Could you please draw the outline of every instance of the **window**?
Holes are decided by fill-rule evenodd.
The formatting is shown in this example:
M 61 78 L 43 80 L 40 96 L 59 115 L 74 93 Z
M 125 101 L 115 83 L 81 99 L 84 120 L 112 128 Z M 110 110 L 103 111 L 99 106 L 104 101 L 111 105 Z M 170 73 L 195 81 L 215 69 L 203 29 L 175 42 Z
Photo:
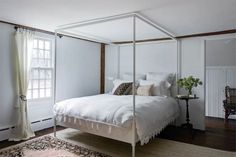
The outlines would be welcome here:
M 53 81 L 52 80 L 53 68 L 52 45 L 52 41 L 47 39 L 39 38 L 35 38 L 34 41 L 34 48 L 32 54 L 32 65 L 30 79 L 28 87 L 27 99 L 31 99 L 48 98 L 52 97 L 52 85 Z

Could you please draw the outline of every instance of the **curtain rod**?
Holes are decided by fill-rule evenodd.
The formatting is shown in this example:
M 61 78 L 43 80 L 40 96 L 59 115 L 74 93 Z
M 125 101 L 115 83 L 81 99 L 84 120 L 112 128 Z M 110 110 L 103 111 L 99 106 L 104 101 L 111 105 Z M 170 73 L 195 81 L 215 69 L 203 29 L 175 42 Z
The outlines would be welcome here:
M 15 25 L 14 28 L 16 30 L 19 28 L 25 29 L 38 32 L 43 33 L 50 34 L 51 35 L 55 35 L 51 32 L 47 31 L 39 29 L 38 29 L 31 27 L 20 25 Z M 62 38 L 64 36 L 62 34 L 58 34 L 58 37 Z
M 32 27 L 27 26 L 14 23 L 0 20 L 0 24 L 1 23 L 12 25 L 14 26 L 14 29 L 22 28 L 38 32 L 47 34 L 51 35 L 55 35 L 55 33 L 50 31 L 45 30 Z M 58 35 L 60 38 L 64 36 L 67 37 L 77 39 L 86 41 L 95 43 L 102 44 L 102 43 L 94 41 L 89 40 L 76 37 L 68 35 L 62 34 L 63 33 L 58 33 Z

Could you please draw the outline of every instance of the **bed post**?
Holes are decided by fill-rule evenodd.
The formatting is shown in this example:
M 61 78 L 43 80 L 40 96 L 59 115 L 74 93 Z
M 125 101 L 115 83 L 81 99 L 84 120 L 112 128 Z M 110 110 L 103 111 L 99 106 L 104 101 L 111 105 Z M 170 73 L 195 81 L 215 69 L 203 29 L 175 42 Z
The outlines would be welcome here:
M 56 102 L 56 61 L 57 47 L 57 31 L 55 31 L 55 45 L 54 60 L 54 79 L 53 84 L 54 84 L 53 99 L 53 106 Z M 56 120 L 56 116 L 55 114 L 53 118 L 54 122 L 54 128 L 53 126 L 54 137 L 56 137 L 56 127 L 57 123 Z
M 56 128 L 57 122 L 56 121 L 56 117 L 55 115 L 53 119 L 54 121 L 54 125 L 53 129 L 54 137 L 56 137 Z
M 118 60 L 116 61 L 118 61 L 117 72 L 117 76 L 116 76 L 119 80 L 120 78 L 120 45 L 118 45 L 117 50 L 118 54 L 117 52 L 118 56 Z
M 181 78 L 181 41 L 177 39 L 176 38 L 177 48 L 177 68 L 176 81 L 176 83 L 178 79 Z M 177 94 L 179 94 L 179 86 L 177 86 Z
M 136 101 L 135 103 L 136 87 L 136 16 L 134 13 L 133 18 L 133 89 L 132 87 L 133 93 L 133 134 L 132 151 L 132 157 L 135 157 L 135 153 L 136 137 L 136 120 L 135 109 L 135 105 Z

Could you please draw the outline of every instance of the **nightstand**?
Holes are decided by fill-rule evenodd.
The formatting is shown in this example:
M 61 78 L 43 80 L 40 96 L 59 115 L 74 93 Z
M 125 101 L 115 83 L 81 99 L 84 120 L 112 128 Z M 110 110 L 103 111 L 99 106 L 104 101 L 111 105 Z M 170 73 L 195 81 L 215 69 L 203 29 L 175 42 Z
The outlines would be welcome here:
M 181 100 L 185 100 L 186 104 L 186 123 L 182 124 L 181 127 L 189 129 L 192 129 L 193 127 L 194 126 L 190 123 L 189 114 L 189 100 L 193 100 L 191 99 L 195 100 L 193 99 L 198 99 L 198 97 L 194 97 L 184 96 L 177 96 L 176 99 Z

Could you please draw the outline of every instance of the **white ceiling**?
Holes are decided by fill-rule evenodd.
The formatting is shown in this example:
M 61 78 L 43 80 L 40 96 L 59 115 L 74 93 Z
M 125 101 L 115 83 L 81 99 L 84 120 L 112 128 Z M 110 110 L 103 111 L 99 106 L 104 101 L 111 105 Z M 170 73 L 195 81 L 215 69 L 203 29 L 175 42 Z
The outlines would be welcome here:
M 148 17 L 177 36 L 185 35 L 189 34 L 219 31 L 231 29 L 236 29 L 236 0 L 19 0 L 0 0 L 0 20 L 2 20 L 20 24 L 38 28 L 47 30 L 54 31 L 57 26 L 80 21 L 103 17 L 126 13 L 133 12 L 139 12 Z

